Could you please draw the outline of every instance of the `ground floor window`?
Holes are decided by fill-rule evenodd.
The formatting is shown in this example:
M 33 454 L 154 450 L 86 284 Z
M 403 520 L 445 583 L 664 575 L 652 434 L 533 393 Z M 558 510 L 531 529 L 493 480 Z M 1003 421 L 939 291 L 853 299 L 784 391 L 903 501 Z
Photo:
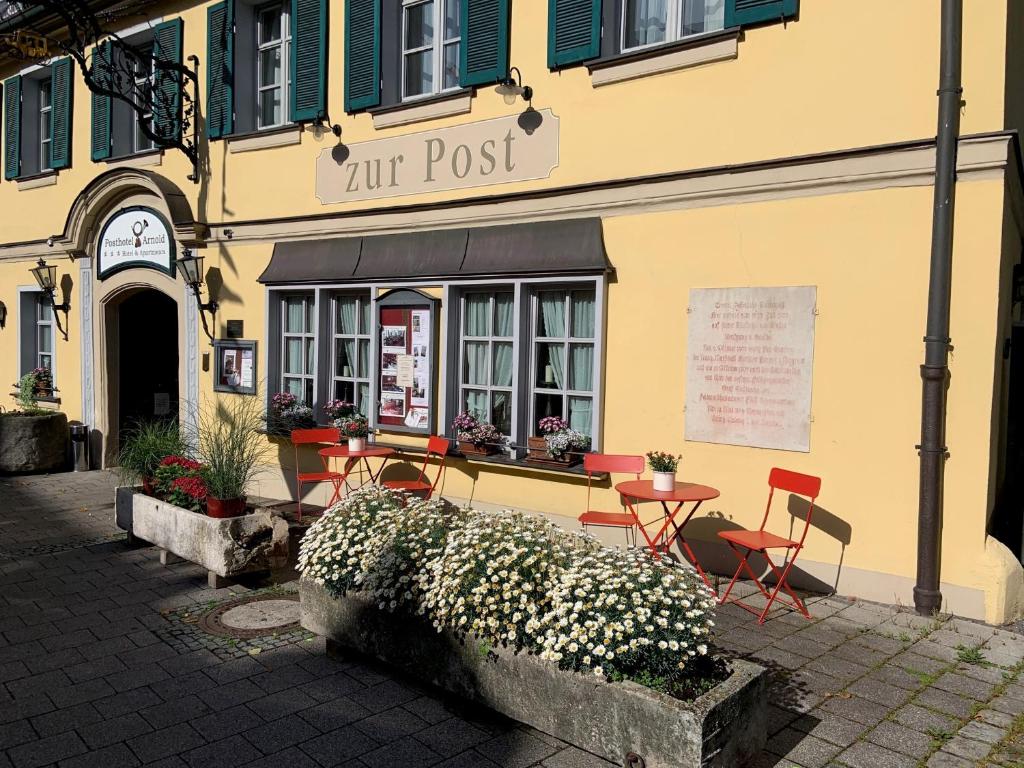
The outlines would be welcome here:
M 36 367 L 48 369 L 52 372 L 53 368 L 54 337 L 53 330 L 54 321 L 52 304 L 47 296 L 39 293 L 36 302 Z
M 285 296 L 281 304 L 282 318 L 282 339 L 281 343 L 282 357 L 281 391 L 289 392 L 305 405 L 312 406 L 314 399 L 314 383 L 316 372 L 316 303 L 314 294 Z
M 595 292 L 591 289 L 578 290 L 541 290 L 533 294 L 532 326 L 533 330 L 531 418 L 531 434 L 537 434 L 537 424 L 541 418 L 553 416 L 566 420 L 573 429 L 593 437 L 593 401 L 595 326 Z
M 515 355 L 514 293 L 510 290 L 484 292 L 466 292 L 461 299 L 462 330 L 459 348 L 460 359 L 459 376 L 460 409 L 472 413 L 478 420 L 490 423 L 507 435 L 512 434 L 513 416 L 513 370 Z
M 332 385 L 333 398 L 353 403 L 363 415 L 369 416 L 371 411 L 370 379 L 371 311 L 371 302 L 369 293 L 343 294 L 333 297 L 332 335 L 333 339 L 332 354 Z

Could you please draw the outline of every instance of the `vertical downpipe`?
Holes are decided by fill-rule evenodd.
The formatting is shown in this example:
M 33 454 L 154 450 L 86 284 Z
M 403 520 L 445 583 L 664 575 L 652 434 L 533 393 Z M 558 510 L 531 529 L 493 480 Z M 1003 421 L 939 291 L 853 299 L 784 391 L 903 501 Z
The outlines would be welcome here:
M 940 558 L 943 503 L 944 468 L 947 449 L 945 443 L 946 397 L 949 379 L 948 356 L 950 345 L 950 307 L 957 154 L 962 98 L 962 0 L 941 0 L 941 34 L 938 124 L 931 253 L 924 364 L 920 368 L 923 388 L 920 457 L 917 581 L 913 591 L 916 611 L 923 615 L 931 615 L 940 609 L 942 601 L 940 589 Z

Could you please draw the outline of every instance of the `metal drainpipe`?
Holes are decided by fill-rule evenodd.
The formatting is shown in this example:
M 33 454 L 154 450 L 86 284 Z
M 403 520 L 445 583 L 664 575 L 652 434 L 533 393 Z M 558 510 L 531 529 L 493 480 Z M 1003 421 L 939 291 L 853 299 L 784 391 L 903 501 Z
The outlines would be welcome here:
M 920 461 L 917 581 L 913 591 L 916 611 L 923 615 L 931 615 L 941 608 L 940 575 L 940 557 L 944 483 L 946 398 L 949 376 L 948 365 L 952 258 L 958 140 L 960 132 L 963 0 L 942 0 L 938 126 L 931 255 L 924 364 L 920 368 L 923 386 Z

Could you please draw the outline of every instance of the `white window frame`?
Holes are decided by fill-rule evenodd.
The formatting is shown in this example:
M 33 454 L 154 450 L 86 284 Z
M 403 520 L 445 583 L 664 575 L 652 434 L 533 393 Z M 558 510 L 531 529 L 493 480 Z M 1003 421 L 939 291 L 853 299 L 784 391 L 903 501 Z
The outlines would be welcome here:
M 637 51 L 668 44 L 709 32 L 719 31 L 722 27 L 717 30 L 705 30 L 701 32 L 683 35 L 682 26 L 684 16 L 684 5 L 691 0 L 667 0 L 668 6 L 666 20 L 666 35 L 665 40 L 631 47 L 626 47 L 626 5 L 628 0 L 619 0 L 620 18 L 619 43 L 621 53 Z
M 597 422 L 596 415 L 598 404 L 594 397 L 599 369 L 597 337 L 600 331 L 597 314 L 598 304 L 597 287 L 593 289 L 595 293 L 595 337 L 574 337 L 572 326 L 572 296 L 574 292 L 592 290 L 580 284 L 568 282 L 562 285 L 537 287 L 531 288 L 530 299 L 529 334 L 530 343 L 529 354 L 528 412 L 529 416 L 528 435 L 535 435 L 540 416 L 536 412 L 536 400 L 538 395 L 562 395 L 562 419 L 569 422 L 569 400 L 574 397 L 591 399 L 592 404 L 591 431 L 595 432 Z M 538 332 L 540 307 L 539 293 L 561 291 L 565 293 L 564 303 L 565 335 L 561 337 L 540 336 Z M 537 386 L 539 349 L 542 344 L 562 344 L 565 384 L 564 388 Z M 571 347 L 575 345 L 590 345 L 594 351 L 594 368 L 591 375 L 592 390 L 586 391 L 572 389 L 570 385 Z
M 155 85 L 155 65 L 153 59 L 152 46 L 146 46 L 142 48 L 144 60 L 133 59 L 133 73 L 135 93 L 139 93 L 141 89 L 146 88 L 153 89 Z M 143 133 L 140 126 L 140 122 L 148 122 L 153 130 L 153 114 L 151 110 L 145 112 L 141 115 L 133 107 L 132 112 L 132 151 L 137 154 L 155 149 L 155 142 Z M 141 73 L 141 64 L 148 64 L 148 72 Z
M 459 44 L 461 56 L 462 32 L 460 25 L 459 35 L 454 37 L 445 37 L 445 22 L 448 4 L 459 0 L 403 0 L 401 18 L 401 56 L 400 61 L 402 102 L 414 101 L 457 90 L 461 87 L 457 81 L 454 86 L 444 87 L 444 51 L 450 45 Z M 431 45 L 408 49 L 406 34 L 407 30 L 406 15 L 410 8 L 428 3 L 433 2 L 434 39 Z M 408 55 L 420 53 L 432 49 L 431 63 L 433 88 L 429 92 L 407 95 L 406 60 Z
M 39 81 L 38 94 L 39 113 L 38 117 L 39 149 L 39 172 L 51 171 L 52 118 L 53 100 L 52 78 L 45 78 Z M 48 103 L 43 106 L 43 95 L 44 91 L 49 93 Z M 44 124 L 48 119 L 50 124 L 50 130 L 43 131 Z
M 460 292 L 459 301 L 459 321 L 456 378 L 457 408 L 461 413 L 465 408 L 465 391 L 487 392 L 487 404 L 486 421 L 490 421 L 493 410 L 493 393 L 507 393 L 512 411 L 510 420 L 512 437 L 516 437 L 519 406 L 516 387 L 516 362 L 519 358 L 520 350 L 519 336 L 516 332 L 520 325 L 516 292 L 514 285 L 497 285 L 490 288 L 469 288 Z M 467 297 L 473 295 L 487 295 L 489 299 L 489 333 L 484 336 L 468 336 L 465 331 Z M 469 384 L 464 381 L 466 358 L 465 352 L 467 343 L 487 343 L 487 384 Z M 494 345 L 511 343 L 513 365 L 512 380 L 508 386 L 495 385 L 493 381 L 494 369 Z M 494 324 L 497 294 L 508 294 L 512 300 L 513 323 L 512 336 L 498 336 L 494 334 Z
M 286 125 L 290 122 L 290 87 L 292 74 L 290 70 L 291 24 L 290 2 L 273 2 L 259 6 L 255 10 L 254 33 L 256 37 L 256 72 L 255 85 L 256 89 L 255 120 L 257 130 L 265 130 L 277 128 Z M 275 85 L 262 86 L 262 68 L 263 52 L 276 48 L 281 50 L 281 66 L 280 81 Z M 262 93 L 281 89 L 281 121 L 271 124 L 262 124 L 263 113 L 261 102 Z M 266 43 L 261 42 L 261 32 L 264 13 L 275 9 L 280 17 L 281 37 Z
M 343 382 L 351 384 L 353 393 L 352 403 L 368 417 L 373 409 L 372 371 L 374 367 L 372 354 L 373 342 L 372 328 L 374 321 L 371 294 L 366 291 L 335 292 L 331 298 L 331 343 L 330 354 L 331 360 L 328 401 L 337 398 L 337 384 Z M 356 333 L 352 334 L 342 333 L 338 326 L 338 306 L 341 299 L 356 299 Z M 358 367 L 351 376 L 337 375 L 339 341 L 354 340 L 356 358 L 353 362 Z M 367 343 L 367 369 L 363 371 L 358 370 L 360 342 Z M 367 385 L 367 407 L 362 408 L 359 390 L 360 385 Z M 363 328 L 363 307 L 368 307 L 369 327 Z
M 285 384 L 286 380 L 300 380 L 302 388 L 302 395 L 298 401 L 313 408 L 317 393 L 316 385 L 318 362 L 318 308 L 315 292 L 282 294 L 280 305 L 280 360 L 279 391 L 289 391 Z M 313 359 L 308 371 L 304 373 L 286 373 L 287 343 L 290 339 L 299 339 L 304 369 L 306 368 L 307 354 L 307 342 L 312 342 Z M 288 299 L 303 299 L 303 332 L 287 331 Z M 305 397 L 307 380 L 309 384 L 310 397 L 308 403 Z M 310 328 L 310 317 L 312 317 L 312 323 Z
M 35 353 L 36 367 L 47 367 L 51 372 L 51 379 L 54 369 L 55 347 L 56 343 L 55 334 L 54 311 L 47 294 L 39 292 L 35 304 L 36 308 L 35 323 L 36 327 L 35 334 Z M 41 343 L 43 327 L 48 329 L 51 348 L 49 352 L 43 351 Z M 44 307 L 49 307 L 49 319 L 44 318 L 43 313 Z M 44 358 L 48 358 L 48 365 L 43 364 Z

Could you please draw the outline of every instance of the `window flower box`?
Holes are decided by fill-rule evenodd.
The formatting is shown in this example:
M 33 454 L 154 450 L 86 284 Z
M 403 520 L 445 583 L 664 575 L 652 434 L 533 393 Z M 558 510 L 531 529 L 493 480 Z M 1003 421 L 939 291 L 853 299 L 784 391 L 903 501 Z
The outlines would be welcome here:
M 731 662 L 731 676 L 692 702 L 685 702 L 630 682 L 608 682 L 596 676 L 562 670 L 535 656 L 490 646 L 485 654 L 471 636 L 463 642 L 447 629 L 438 632 L 427 620 L 407 613 L 382 611 L 366 594 L 351 592 L 342 597 L 331 596 L 324 587 L 304 578 L 300 583 L 302 626 L 328 639 L 328 651 L 345 648 L 371 655 L 418 679 L 533 726 L 560 739 L 622 765 L 628 752 L 641 756 L 647 768 L 734 768 L 757 755 L 765 743 L 767 718 L 766 672 L 760 666 L 738 659 Z

